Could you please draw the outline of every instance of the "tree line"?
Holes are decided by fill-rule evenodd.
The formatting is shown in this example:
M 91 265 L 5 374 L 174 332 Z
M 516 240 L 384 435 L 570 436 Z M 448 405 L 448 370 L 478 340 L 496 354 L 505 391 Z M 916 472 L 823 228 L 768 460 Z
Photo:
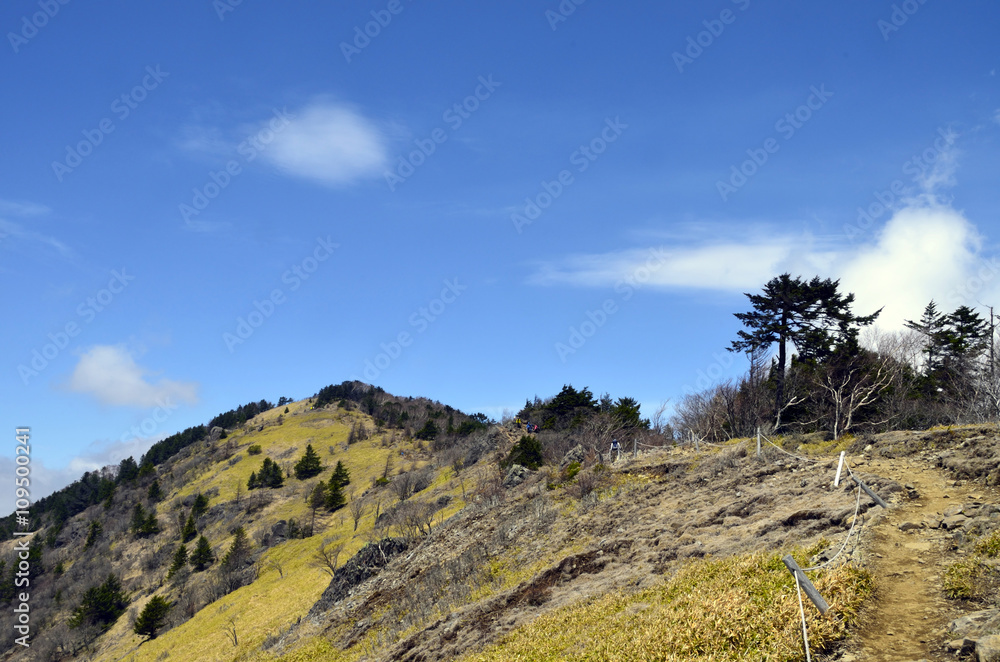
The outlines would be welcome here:
M 841 293 L 839 280 L 793 277 L 787 273 L 771 279 L 758 294 L 746 293 L 751 310 L 734 314 L 744 325 L 727 349 L 746 354 L 750 366 L 744 375 L 682 398 L 672 421 L 679 429 L 691 429 L 704 439 L 719 440 L 752 435 L 758 427 L 767 432 L 827 432 L 836 439 L 846 433 L 925 428 L 935 425 L 994 421 L 1000 411 L 1000 374 L 993 346 L 994 324 L 965 304 L 946 314 L 931 300 L 919 320 L 906 320 L 903 332 L 883 332 L 873 327 L 882 309 L 861 315 L 853 313 L 854 293 Z

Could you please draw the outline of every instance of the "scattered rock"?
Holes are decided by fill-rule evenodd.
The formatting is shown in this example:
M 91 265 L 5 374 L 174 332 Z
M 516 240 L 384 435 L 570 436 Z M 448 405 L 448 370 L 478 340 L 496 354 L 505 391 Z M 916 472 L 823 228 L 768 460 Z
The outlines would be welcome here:
M 515 464 L 510 467 L 502 485 L 506 488 L 512 488 L 524 482 L 529 472 L 527 468 L 519 464 Z
M 941 523 L 941 528 L 948 530 L 956 529 L 966 523 L 970 519 L 962 515 L 954 515 L 952 516 L 946 516 Z
M 924 526 L 922 523 L 912 522 L 902 522 L 898 528 L 902 531 L 907 531 L 916 530 L 924 528 Z
M 220 438 L 223 431 L 223 427 L 215 426 L 210 429 L 209 436 L 210 441 L 216 441 Z

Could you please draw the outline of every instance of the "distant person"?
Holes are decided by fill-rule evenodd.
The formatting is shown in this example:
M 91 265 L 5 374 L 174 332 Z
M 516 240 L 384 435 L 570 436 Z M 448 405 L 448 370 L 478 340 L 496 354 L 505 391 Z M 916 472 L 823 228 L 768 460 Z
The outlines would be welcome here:
M 617 439 L 613 439 L 610 450 L 612 455 L 615 455 L 616 459 L 620 459 L 621 455 L 621 446 Z

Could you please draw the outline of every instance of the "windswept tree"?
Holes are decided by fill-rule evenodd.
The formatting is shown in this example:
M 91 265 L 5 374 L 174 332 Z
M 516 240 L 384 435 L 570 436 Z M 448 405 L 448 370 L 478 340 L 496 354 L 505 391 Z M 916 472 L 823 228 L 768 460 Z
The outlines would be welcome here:
M 857 352 L 859 328 L 873 323 L 881 311 L 865 316 L 855 316 L 851 310 L 855 294 L 841 294 L 838 290 L 840 280 L 813 278 L 810 282 L 786 273 L 772 279 L 765 285 L 761 294 L 746 294 L 752 306 L 752 311 L 734 314 L 747 329 L 738 331 L 738 338 L 728 350 L 753 353 L 778 345 L 777 363 L 774 368 L 775 396 L 774 408 L 775 428 L 780 427 L 782 412 L 791 404 L 786 399 L 785 384 L 789 347 L 793 345 L 801 362 L 820 363 L 831 357 L 838 350 L 853 354 Z

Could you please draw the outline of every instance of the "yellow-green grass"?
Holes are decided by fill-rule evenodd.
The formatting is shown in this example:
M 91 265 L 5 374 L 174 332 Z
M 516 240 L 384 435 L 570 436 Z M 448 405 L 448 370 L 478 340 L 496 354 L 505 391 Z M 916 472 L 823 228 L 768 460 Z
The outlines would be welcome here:
M 615 592 L 555 610 L 518 629 L 486 649 L 460 658 L 468 662 L 554 661 L 625 662 L 652 660 L 677 661 L 723 661 L 766 660 L 778 662 L 804 660 L 799 609 L 794 582 L 778 554 L 754 554 L 720 559 L 699 560 L 684 567 L 674 577 L 653 588 L 634 594 Z M 843 636 L 864 598 L 872 592 L 873 582 L 867 573 L 848 565 L 819 575 L 814 583 L 830 604 L 833 612 L 824 617 L 806 600 L 806 614 L 811 644 L 815 651 Z
M 139 637 L 131 633 L 124 617 L 116 624 L 108 640 L 112 642 L 100 655 L 99 660 L 118 660 L 127 655 L 136 662 L 156 660 L 165 653 L 175 660 L 270 660 L 276 657 L 259 650 L 265 637 L 282 631 L 306 613 L 329 584 L 330 577 L 313 564 L 313 554 L 324 539 L 345 543 L 339 559 L 342 565 L 364 545 L 374 524 L 374 511 L 370 508 L 355 532 L 353 519 L 346 508 L 336 513 L 317 512 L 316 534 L 310 538 L 289 540 L 267 551 L 261 559 L 261 576 L 254 582 L 206 606 L 187 622 L 138 647 Z M 220 487 L 220 494 L 211 502 L 230 501 L 235 496 L 235 483 L 241 480 L 243 485 L 265 456 L 273 457 L 294 445 L 300 450 L 288 458 L 295 462 L 310 442 L 324 461 L 324 474 L 305 482 L 290 477 L 283 488 L 269 491 L 277 497 L 272 505 L 254 517 L 257 523 L 247 526 L 248 532 L 269 528 L 276 520 L 294 517 L 302 524 L 308 524 L 310 512 L 303 495 L 304 487 L 327 477 L 339 458 L 352 474 L 348 492 L 362 493 L 384 471 L 386 456 L 392 454 L 397 471 L 401 466 L 400 450 L 413 449 L 410 442 L 399 442 L 392 448 L 385 448 L 377 436 L 344 448 L 352 417 L 372 422 L 361 415 L 344 416 L 344 423 L 323 424 L 334 415 L 329 412 L 312 412 L 291 418 L 286 415 L 284 424 L 239 437 L 244 447 L 259 442 L 264 452 L 230 466 L 226 460 L 208 466 L 199 479 L 167 497 L 171 499 Z M 412 497 L 417 499 L 450 494 L 455 498 L 435 518 L 439 523 L 465 506 L 458 481 L 453 480 L 450 467 L 439 472 L 430 488 Z M 308 641 L 284 660 L 347 660 L 356 657 L 337 654 L 322 638 Z M 207 533 L 218 556 L 223 555 L 233 539 L 228 530 L 233 522 L 223 522 Z M 225 634 L 226 625 L 235 616 L 240 644 L 235 648 Z M 181 593 L 216 571 L 214 567 L 204 574 L 196 573 Z M 394 500 L 384 492 L 382 511 Z M 337 452 L 331 454 L 328 449 L 332 444 Z M 145 599 L 133 603 L 140 608 Z

